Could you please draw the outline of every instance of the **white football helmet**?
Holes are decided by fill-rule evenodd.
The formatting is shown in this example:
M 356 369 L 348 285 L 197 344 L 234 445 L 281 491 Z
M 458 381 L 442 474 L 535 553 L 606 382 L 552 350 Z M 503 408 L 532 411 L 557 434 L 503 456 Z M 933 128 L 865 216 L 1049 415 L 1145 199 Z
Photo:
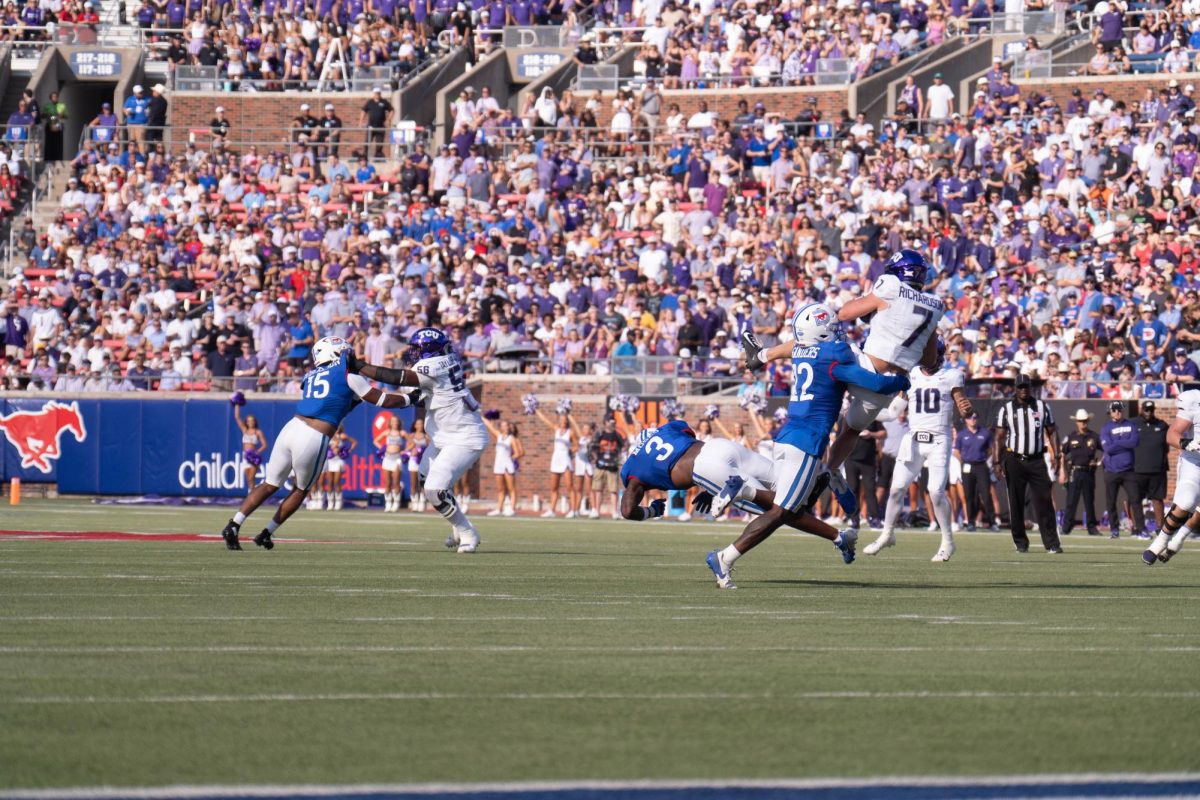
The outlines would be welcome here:
M 318 340 L 314 345 L 311 352 L 313 362 L 317 367 L 335 364 L 350 346 L 348 342 L 341 337 L 329 336 Z
M 835 341 L 841 337 L 841 330 L 837 315 L 832 309 L 823 304 L 808 304 L 799 309 L 794 316 L 792 322 L 792 328 L 796 343 L 802 345 L 813 345 L 829 341 Z

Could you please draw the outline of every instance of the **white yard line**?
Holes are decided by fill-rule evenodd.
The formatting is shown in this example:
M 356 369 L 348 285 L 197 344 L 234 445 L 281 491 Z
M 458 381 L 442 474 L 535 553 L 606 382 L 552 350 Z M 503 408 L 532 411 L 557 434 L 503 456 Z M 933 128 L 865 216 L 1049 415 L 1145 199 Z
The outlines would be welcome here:
M 514 643 L 491 645 L 277 645 L 29 645 L 0 645 L 0 655 L 91 655 L 181 653 L 221 654 L 322 653 L 429 653 L 452 652 L 479 653 L 530 652 L 557 653 L 658 654 L 719 653 L 956 653 L 1200 653 L 1200 645 L 1163 646 L 1113 645 L 1056 646 L 1052 645 L 963 645 L 898 646 L 894 645 L 778 645 L 770 646 L 676 645 L 614 646 L 556 645 L 548 646 Z M 582 618 L 576 621 L 593 621 L 597 618 Z M 598 618 L 603 622 L 611 618 Z
M 887 700 L 891 699 L 938 700 L 1023 700 L 1108 699 L 1168 700 L 1200 698 L 1200 691 L 1047 690 L 1037 691 L 947 690 L 880 691 L 838 691 L 737 693 L 573 692 L 507 693 L 381 692 L 159 695 L 130 696 L 60 695 L 20 696 L 0 699 L 0 705 L 118 705 L 264 703 L 380 702 L 475 701 L 542 702 L 549 701 L 637 701 L 641 702 L 722 701 Z
M 0 798 L 27 798 L 31 800 L 79 800 L 115 798 L 170 798 L 174 800 L 215 797 L 308 797 L 392 795 L 430 795 L 482 793 L 509 793 L 518 796 L 534 793 L 579 792 L 612 793 L 615 799 L 623 792 L 663 790 L 668 791 L 740 789 L 815 791 L 821 790 L 887 788 L 961 788 L 969 790 L 986 786 L 1044 789 L 1052 787 L 1078 787 L 1084 795 L 1088 787 L 1128 785 L 1130 789 L 1162 783 L 1192 783 L 1200 781 L 1200 773 L 1080 773 L 1076 774 L 1036 774 L 970 777 L 950 776 L 883 776 L 863 778 L 673 780 L 600 780 L 469 783 L 307 785 L 238 785 L 139 787 L 95 787 L 0 790 Z M 1061 788 L 1054 795 L 1063 797 Z

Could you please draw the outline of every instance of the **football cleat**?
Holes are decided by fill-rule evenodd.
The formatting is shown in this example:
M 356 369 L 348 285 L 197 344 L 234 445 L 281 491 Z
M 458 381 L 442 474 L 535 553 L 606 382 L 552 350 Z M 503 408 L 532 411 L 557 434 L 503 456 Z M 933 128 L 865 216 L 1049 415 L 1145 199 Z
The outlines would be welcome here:
M 840 533 L 841 543 L 834 542 L 835 547 L 841 552 L 843 560 L 845 564 L 851 564 L 855 560 L 858 535 L 857 530 L 851 529 L 845 529 Z
M 1165 564 L 1175 555 L 1179 552 L 1168 548 L 1158 555 L 1158 561 Z
M 867 555 L 875 555 L 885 548 L 893 547 L 895 544 L 895 537 L 893 532 L 885 532 L 879 536 L 876 540 L 865 547 L 863 552 Z
M 273 534 L 264 528 L 253 540 L 255 545 L 263 548 L 266 550 L 270 550 L 274 548 Z
M 727 480 L 724 486 L 714 499 L 711 508 L 711 515 L 715 518 L 721 517 L 725 512 L 741 490 L 746 480 L 741 475 L 732 475 Z
M 954 544 L 950 542 L 950 544 L 942 546 L 931 559 L 932 562 L 945 562 L 950 560 L 956 549 Z
M 460 543 L 457 533 L 453 532 L 445 539 L 444 544 L 447 549 L 454 549 L 458 547 Z
M 480 543 L 480 538 L 476 529 L 470 528 L 457 534 L 458 539 L 457 552 L 461 554 L 475 553 Z
M 1160 558 L 1152 549 L 1145 549 L 1142 554 L 1142 561 L 1148 566 L 1154 565 Z M 1161 559 L 1165 561 L 1166 559 Z
M 834 494 L 844 512 L 849 515 L 854 515 L 857 511 L 858 505 L 856 495 L 849 487 L 844 477 L 839 470 L 829 471 L 829 488 Z
M 713 573 L 716 578 L 718 587 L 722 589 L 737 589 L 731 578 L 731 568 L 726 567 L 723 563 L 719 551 L 714 550 L 709 553 L 706 559 L 706 563 Z
M 225 527 L 222 532 L 222 537 L 228 550 L 242 550 L 239 539 L 240 527 L 231 520 Z

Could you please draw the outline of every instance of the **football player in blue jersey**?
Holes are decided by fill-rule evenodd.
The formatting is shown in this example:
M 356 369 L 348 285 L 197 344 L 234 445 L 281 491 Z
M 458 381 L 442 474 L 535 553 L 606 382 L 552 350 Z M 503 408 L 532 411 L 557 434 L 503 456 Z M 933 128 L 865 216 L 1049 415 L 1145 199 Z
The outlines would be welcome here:
M 621 513 L 627 520 L 640 521 L 662 517 L 665 510 L 665 501 L 658 498 L 645 507 L 640 504 L 648 490 L 685 490 L 695 486 L 704 490 L 693 501 L 693 509 L 700 513 L 710 512 L 717 518 L 731 505 L 751 513 L 760 514 L 773 505 L 775 486 L 772 461 L 728 439 L 712 438 L 700 443 L 686 421 L 676 418 L 657 428 L 643 430 L 637 437 L 619 475 L 624 488 L 621 501 Z M 833 541 L 839 532 L 809 513 L 803 513 L 785 523 L 800 530 Z
M 735 561 L 801 512 L 824 468 L 821 463 L 832 429 L 840 414 L 844 396 L 849 386 L 860 386 L 875 392 L 888 393 L 903 391 L 910 386 L 905 375 L 879 375 L 860 366 L 857 354 L 845 339 L 834 311 L 822 304 L 810 304 L 800 308 L 791 321 L 795 341 L 764 349 L 752 333 L 743 333 L 743 345 L 747 353 L 747 369 L 756 370 L 768 361 L 791 356 L 793 373 L 787 420 L 775 438 L 774 450 L 776 491 L 773 506 L 750 522 L 739 539 L 723 550 L 710 552 L 707 562 L 721 588 L 735 588 L 729 574 Z M 846 529 L 833 540 L 848 564 L 855 558 L 856 533 Z
M 239 531 L 246 518 L 284 485 L 290 475 L 294 475 L 294 486 L 265 528 L 253 539 L 256 545 L 268 550 L 274 548 L 273 534 L 301 505 L 321 474 L 329 443 L 342 420 L 360 403 L 366 401 L 382 408 L 397 408 L 412 405 L 412 397 L 406 393 L 388 393 L 374 387 L 364 377 L 347 371 L 351 345 L 340 337 L 326 337 L 313 344 L 312 353 L 314 367 L 303 379 L 302 398 L 296 408 L 295 416 L 286 424 L 276 440 L 267 464 L 264 482 L 252 490 L 222 532 L 226 548 L 240 551 Z

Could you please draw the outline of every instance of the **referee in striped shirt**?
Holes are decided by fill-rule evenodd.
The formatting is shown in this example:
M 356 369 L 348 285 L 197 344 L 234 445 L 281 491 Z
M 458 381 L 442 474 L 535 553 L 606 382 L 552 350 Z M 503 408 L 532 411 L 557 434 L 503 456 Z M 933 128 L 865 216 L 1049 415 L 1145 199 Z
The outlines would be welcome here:
M 1033 397 L 1031 378 L 1022 375 L 1017 378 L 1015 397 L 1002 405 L 997 415 L 993 457 L 997 477 L 1007 481 L 1011 531 L 1017 553 L 1028 552 L 1029 540 L 1025 528 L 1026 495 L 1028 491 L 1046 553 L 1062 553 L 1052 501 L 1053 484 L 1047 470 L 1045 451 L 1048 446 L 1056 472 L 1060 459 L 1054 421 L 1050 407 L 1042 400 Z

